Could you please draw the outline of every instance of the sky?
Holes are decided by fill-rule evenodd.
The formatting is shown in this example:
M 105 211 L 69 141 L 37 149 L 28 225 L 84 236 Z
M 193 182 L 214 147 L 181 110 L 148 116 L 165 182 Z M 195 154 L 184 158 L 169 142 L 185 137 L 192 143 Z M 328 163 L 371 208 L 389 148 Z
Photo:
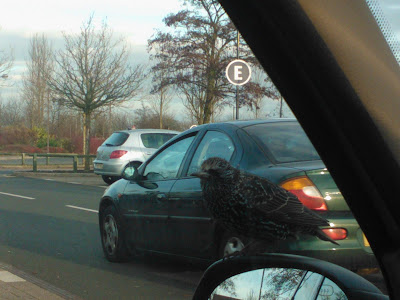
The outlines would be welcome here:
M 73 32 L 78 32 L 83 21 L 87 19 L 94 12 L 96 22 L 100 24 L 102 20 L 106 19 L 111 28 L 118 32 L 125 34 L 133 44 L 143 45 L 152 34 L 154 29 L 162 26 L 162 18 L 171 12 L 177 11 L 181 4 L 179 0 L 148 0 L 144 1 L 112 0 L 62 0 L 12 0 L 3 2 L 0 12 L 0 24 L 4 32 L 13 35 L 28 38 L 37 32 L 43 32 L 52 37 L 60 36 L 60 31 Z
M 142 1 L 134 0 L 57 0 L 3 0 L 0 12 L 0 49 L 7 50 L 12 48 L 15 56 L 14 66 L 8 77 L 14 82 L 14 87 L 1 87 L 2 99 L 16 92 L 16 87 L 25 69 L 25 62 L 27 58 L 30 38 L 37 33 L 43 33 L 51 40 L 55 49 L 63 46 L 62 32 L 71 33 L 78 33 L 83 23 L 88 20 L 89 16 L 94 14 L 94 25 L 99 25 L 105 20 L 115 34 L 124 36 L 132 47 L 133 61 L 139 63 L 148 63 L 148 55 L 146 49 L 147 41 L 154 33 L 156 29 L 163 28 L 163 18 L 170 13 L 179 11 L 182 7 L 182 0 L 148 0 Z M 389 21 L 393 26 L 394 33 L 400 40 L 400 0 L 368 0 L 379 2 Z M 178 105 L 179 100 L 175 99 L 174 104 Z M 266 109 L 271 109 L 271 105 L 267 104 Z
M 105 20 L 114 33 L 125 37 L 131 46 L 134 53 L 142 61 L 147 59 L 146 48 L 147 41 L 152 35 L 155 29 L 163 27 L 162 19 L 169 13 L 178 11 L 182 2 L 178 0 L 148 0 L 144 1 L 112 0 L 37 0 L 7 0 L 2 6 L 0 13 L 0 49 L 13 48 L 15 59 L 14 73 L 20 74 L 25 64 L 25 60 L 28 55 L 29 40 L 35 33 L 43 33 L 52 41 L 55 48 L 63 46 L 62 32 L 69 33 L 79 33 L 81 26 L 93 13 L 94 17 L 94 25 L 99 26 Z

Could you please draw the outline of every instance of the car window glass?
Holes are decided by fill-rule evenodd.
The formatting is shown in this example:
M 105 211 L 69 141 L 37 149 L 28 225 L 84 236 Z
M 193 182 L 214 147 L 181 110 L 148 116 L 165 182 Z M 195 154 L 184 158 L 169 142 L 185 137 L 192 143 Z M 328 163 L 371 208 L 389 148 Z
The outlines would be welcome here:
M 211 157 L 220 157 L 225 159 L 229 161 L 235 149 L 233 144 L 230 138 L 225 134 L 220 132 L 214 131 L 208 131 L 203 138 L 196 151 L 190 164 L 188 174 L 191 174 L 198 171 L 202 163 L 207 159 Z
M 143 175 L 146 179 L 151 180 L 162 180 L 176 178 L 179 168 L 186 153 L 188 149 L 194 138 L 194 135 L 185 139 L 179 141 L 173 144 L 169 147 L 164 150 L 160 153 L 152 160 L 149 163 L 146 167 Z
M 103 144 L 103 145 L 110 146 L 119 146 L 125 143 L 129 136 L 129 134 L 124 132 L 114 132 Z
M 144 147 L 157 149 L 159 148 L 170 139 L 174 136 L 175 136 L 175 134 L 155 133 L 144 133 L 146 134 L 141 134 L 141 139 L 144 146 Z
M 317 273 L 309 272 L 308 272 L 301 283 L 293 299 L 296 300 L 303 300 L 314 299 L 317 297 L 318 293 L 321 283 L 324 278 L 323 276 Z
M 347 296 L 345 294 L 337 285 L 337 284 L 332 281 L 328 278 L 325 278 L 323 283 L 319 291 L 318 295 L 317 300 L 337 300 L 335 299 L 343 300 L 347 300 Z
M 238 130 L 237 133 L 243 147 L 244 154 L 240 162 L 240 167 L 241 169 L 250 171 L 259 168 L 264 168 L 271 163 L 264 152 L 261 149 L 248 134 L 247 134 L 242 130 Z
M 277 162 L 291 162 L 302 161 L 319 160 L 320 158 L 318 154 L 302 128 L 297 122 L 279 122 L 275 123 L 267 123 L 250 126 L 243 129 L 250 134 L 260 145 L 270 153 Z

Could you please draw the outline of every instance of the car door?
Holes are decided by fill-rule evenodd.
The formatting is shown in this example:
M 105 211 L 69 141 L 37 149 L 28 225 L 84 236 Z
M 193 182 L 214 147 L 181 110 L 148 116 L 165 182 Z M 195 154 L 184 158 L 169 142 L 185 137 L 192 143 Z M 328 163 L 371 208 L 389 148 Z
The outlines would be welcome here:
M 208 158 L 218 156 L 230 161 L 235 151 L 235 147 L 230 137 L 225 133 L 213 130 L 208 130 L 204 136 L 195 151 L 185 175 L 175 183 L 170 192 L 169 202 L 170 208 L 169 238 L 175 245 L 174 253 L 190 256 L 195 256 L 202 257 L 210 253 L 213 240 L 214 223 L 207 209 L 204 204 L 199 178 L 189 175 L 200 170 L 201 163 Z
M 129 183 L 125 190 L 124 195 L 132 205 L 133 220 L 129 224 L 136 227 L 131 232 L 131 238 L 137 247 L 157 251 L 165 251 L 168 247 L 167 229 L 168 213 L 168 203 L 169 191 L 175 182 L 182 162 L 187 150 L 193 141 L 194 136 L 189 136 L 174 142 L 154 157 L 141 169 L 142 173 L 137 181 Z M 135 203 L 138 208 L 135 209 Z

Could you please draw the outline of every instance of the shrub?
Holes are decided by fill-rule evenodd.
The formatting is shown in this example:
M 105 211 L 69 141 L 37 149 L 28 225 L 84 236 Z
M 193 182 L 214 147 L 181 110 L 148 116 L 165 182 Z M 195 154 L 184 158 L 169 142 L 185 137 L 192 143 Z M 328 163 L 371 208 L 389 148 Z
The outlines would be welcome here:
M 104 138 L 100 138 L 92 137 L 90 140 L 90 154 L 96 154 L 97 150 L 97 149 L 105 140 Z M 83 153 L 83 140 L 82 136 L 77 136 L 73 139 L 72 143 L 74 144 L 74 148 L 76 153 Z
M 21 145 L 25 144 L 26 145 L 33 145 L 36 137 L 36 134 L 31 130 L 26 127 L 22 126 L 5 126 L 7 127 L 2 127 L 0 130 L 0 145 L 10 145 L 14 144 Z
M 44 152 L 40 149 L 36 147 L 28 145 L 14 144 L 10 144 L 12 145 L 5 145 L 1 147 L 1 152 L 8 153 L 41 153 Z
M 69 152 L 64 149 L 65 148 L 60 147 L 49 147 L 49 153 L 66 153 Z M 43 151 L 47 151 L 47 146 L 44 150 L 43 148 Z

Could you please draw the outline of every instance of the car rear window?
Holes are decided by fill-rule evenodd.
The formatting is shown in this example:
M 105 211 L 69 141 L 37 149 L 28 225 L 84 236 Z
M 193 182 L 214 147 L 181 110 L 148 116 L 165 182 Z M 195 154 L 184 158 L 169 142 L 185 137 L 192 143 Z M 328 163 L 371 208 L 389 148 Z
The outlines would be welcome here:
M 115 132 L 101 145 L 112 146 L 119 146 L 123 145 L 128 138 L 129 136 L 129 134 L 124 132 Z
M 320 157 L 300 125 L 296 122 L 279 122 L 275 123 L 267 123 L 254 125 L 243 128 L 250 136 L 254 138 L 259 145 L 277 162 L 294 162 L 301 161 L 320 160 Z
M 141 138 L 144 146 L 147 148 L 152 148 L 156 149 L 160 148 L 160 147 L 174 136 L 177 134 L 159 133 L 147 133 L 145 134 L 141 134 Z

